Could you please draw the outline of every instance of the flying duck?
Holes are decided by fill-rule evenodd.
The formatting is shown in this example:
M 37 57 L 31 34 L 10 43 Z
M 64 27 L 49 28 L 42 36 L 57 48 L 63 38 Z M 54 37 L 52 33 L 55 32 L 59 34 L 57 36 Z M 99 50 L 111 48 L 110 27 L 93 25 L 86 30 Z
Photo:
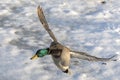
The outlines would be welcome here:
M 36 53 L 31 59 L 32 60 L 36 59 L 40 57 L 44 57 L 46 55 L 51 55 L 53 60 L 53 61 L 57 67 L 61 70 L 62 70 L 62 72 L 66 73 L 71 74 L 71 71 L 69 67 L 70 63 L 70 59 L 72 58 L 76 58 L 90 61 L 113 61 L 113 57 L 116 57 L 114 56 L 113 56 L 109 58 L 100 58 L 95 56 L 89 55 L 90 54 L 84 52 L 74 51 L 59 43 L 58 41 L 49 27 L 49 26 L 44 15 L 42 8 L 39 6 L 38 5 L 37 11 L 39 19 L 45 29 L 49 34 L 52 39 L 53 39 L 53 43 L 52 41 L 49 48 L 39 49 Z

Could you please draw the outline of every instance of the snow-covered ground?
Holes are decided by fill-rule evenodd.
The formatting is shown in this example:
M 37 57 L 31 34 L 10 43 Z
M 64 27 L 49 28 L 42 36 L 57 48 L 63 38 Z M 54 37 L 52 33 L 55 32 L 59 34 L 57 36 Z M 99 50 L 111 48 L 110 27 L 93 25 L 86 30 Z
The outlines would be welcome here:
M 105 0 L 107 2 L 104 4 L 101 3 L 103 0 L 0 0 L 0 62 L 0 80 L 120 80 L 120 0 Z M 68 75 L 61 72 L 53 63 L 51 56 L 46 56 L 42 58 L 32 61 L 31 62 L 30 57 L 35 53 L 37 49 L 48 47 L 50 45 L 51 39 L 39 21 L 37 14 L 36 9 L 39 4 L 43 8 L 48 22 L 50 27 L 61 44 L 65 45 L 70 48 L 74 50 L 81 51 L 85 51 L 90 54 L 101 57 L 109 57 L 113 55 L 118 55 L 116 58 L 119 60 L 115 62 L 108 62 L 106 66 L 100 63 L 102 62 L 90 62 L 76 59 L 72 59 L 70 67 L 72 71 L 73 75 Z

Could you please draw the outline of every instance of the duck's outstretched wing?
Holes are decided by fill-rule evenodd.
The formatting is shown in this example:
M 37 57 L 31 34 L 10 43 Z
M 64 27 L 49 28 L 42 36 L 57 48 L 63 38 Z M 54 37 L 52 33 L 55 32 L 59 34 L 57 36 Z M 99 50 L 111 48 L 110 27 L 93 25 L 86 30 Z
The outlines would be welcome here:
M 57 40 L 53 33 L 49 27 L 49 26 L 44 15 L 42 8 L 39 6 L 38 5 L 37 11 L 39 19 L 43 26 L 49 34 L 52 39 L 56 42 L 57 42 Z
M 113 59 L 116 55 L 113 56 L 109 58 L 101 58 L 94 56 L 92 56 L 84 52 L 71 51 L 70 54 L 71 54 L 71 58 L 76 58 L 90 61 L 115 61 L 117 60 Z

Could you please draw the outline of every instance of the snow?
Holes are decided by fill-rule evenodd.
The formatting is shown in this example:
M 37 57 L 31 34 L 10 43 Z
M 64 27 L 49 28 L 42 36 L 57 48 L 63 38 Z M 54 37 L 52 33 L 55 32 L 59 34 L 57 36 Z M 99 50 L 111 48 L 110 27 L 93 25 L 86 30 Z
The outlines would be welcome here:
M 119 80 L 120 78 L 119 73 L 120 75 L 120 16 L 120 0 L 105 0 L 107 2 L 104 4 L 100 3 L 104 0 L 1 0 L 0 3 L 0 52 L 1 50 L 0 57 L 0 80 Z M 37 49 L 44 48 L 48 47 L 50 45 L 51 39 L 39 21 L 36 11 L 37 5 L 41 5 L 43 9 L 50 27 L 61 44 L 62 44 L 74 50 L 81 51 L 85 51 L 90 54 L 101 57 L 109 57 L 113 55 L 117 55 L 118 61 L 114 62 L 109 62 L 105 65 L 101 64 L 101 62 L 90 62 L 76 59 L 72 59 L 70 67 L 73 75 L 68 75 L 61 72 L 53 63 L 51 56 L 46 56 L 37 60 L 32 61 L 30 60 L 31 56 L 35 53 Z

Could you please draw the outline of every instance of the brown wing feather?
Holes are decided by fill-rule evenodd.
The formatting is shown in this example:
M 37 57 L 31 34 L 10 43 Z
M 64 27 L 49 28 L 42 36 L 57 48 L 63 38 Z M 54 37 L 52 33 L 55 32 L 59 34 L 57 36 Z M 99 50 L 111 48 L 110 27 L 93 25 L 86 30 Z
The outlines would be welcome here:
M 54 35 L 50 28 L 49 27 L 49 26 L 44 15 L 42 8 L 39 6 L 38 5 L 37 11 L 39 19 L 43 26 L 49 34 L 52 39 L 56 42 L 57 42 L 57 40 Z
M 94 56 L 88 54 L 84 52 L 72 51 L 70 53 L 72 58 L 77 58 L 90 61 L 116 61 L 116 59 L 112 59 L 117 55 L 115 55 L 109 58 L 101 58 Z

